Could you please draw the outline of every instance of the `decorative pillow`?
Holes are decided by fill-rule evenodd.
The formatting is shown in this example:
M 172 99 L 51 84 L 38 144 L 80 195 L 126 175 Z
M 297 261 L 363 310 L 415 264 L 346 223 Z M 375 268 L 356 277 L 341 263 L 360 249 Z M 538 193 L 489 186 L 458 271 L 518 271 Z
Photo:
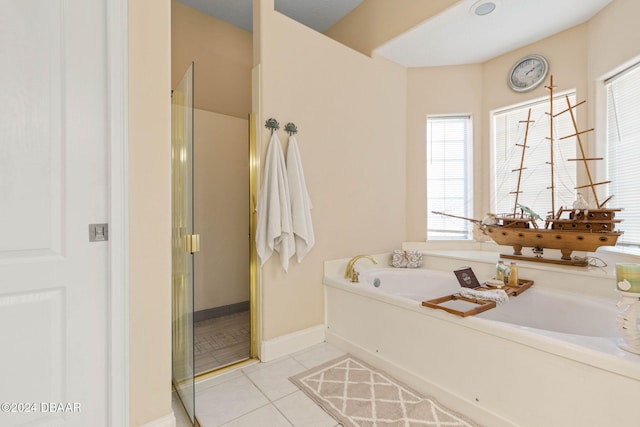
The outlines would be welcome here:
M 409 251 L 398 250 L 394 250 L 392 256 L 392 266 L 398 268 L 419 268 L 422 264 L 422 253 L 418 251 L 413 250 Z

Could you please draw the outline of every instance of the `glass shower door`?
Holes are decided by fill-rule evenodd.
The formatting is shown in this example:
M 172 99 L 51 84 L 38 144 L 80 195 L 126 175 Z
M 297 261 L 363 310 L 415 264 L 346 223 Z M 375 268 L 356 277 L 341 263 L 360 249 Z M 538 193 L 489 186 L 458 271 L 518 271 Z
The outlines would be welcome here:
M 191 423 L 195 426 L 194 341 L 194 264 L 193 255 L 198 249 L 198 236 L 194 234 L 193 207 L 193 82 L 193 63 L 191 65 L 172 94 L 172 141 L 171 146 L 172 172 L 172 378 L 174 387 Z

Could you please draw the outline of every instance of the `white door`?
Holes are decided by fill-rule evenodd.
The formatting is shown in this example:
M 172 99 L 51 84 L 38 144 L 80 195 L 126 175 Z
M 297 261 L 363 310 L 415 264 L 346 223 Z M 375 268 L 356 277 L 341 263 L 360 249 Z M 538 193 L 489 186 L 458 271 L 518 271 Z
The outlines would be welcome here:
M 107 242 L 89 242 L 89 223 L 106 223 L 108 211 L 107 198 L 107 138 L 106 11 L 105 0 L 0 0 L 0 199 L 0 426 L 102 426 L 107 424 L 107 301 Z

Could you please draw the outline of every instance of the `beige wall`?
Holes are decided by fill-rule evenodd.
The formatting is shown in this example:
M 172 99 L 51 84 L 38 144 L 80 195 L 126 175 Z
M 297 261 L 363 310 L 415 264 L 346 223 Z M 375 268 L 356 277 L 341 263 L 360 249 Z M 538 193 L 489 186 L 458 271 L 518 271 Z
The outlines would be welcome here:
M 269 339 L 323 323 L 322 268 L 325 260 L 352 256 L 361 253 L 379 253 L 398 247 L 405 236 L 405 176 L 404 169 L 406 150 L 406 70 L 385 60 L 366 57 L 274 11 L 273 0 L 262 0 L 255 3 L 262 7 L 261 13 L 254 12 L 254 20 L 258 19 L 258 40 L 261 71 L 261 112 L 258 122 L 262 124 L 272 116 L 282 124 L 293 121 L 299 128 L 298 140 L 308 188 L 314 207 L 312 213 L 317 244 L 300 265 L 292 258 L 288 274 L 281 269 L 277 253 L 270 259 L 262 270 L 262 339 Z M 264 128 L 259 130 L 262 154 L 266 149 L 269 134 Z M 280 130 L 279 135 L 286 151 L 287 134 Z
M 480 218 L 490 210 L 490 128 L 489 123 L 492 110 L 547 96 L 547 92 L 543 84 L 529 93 L 516 93 L 507 86 L 507 76 L 510 69 L 517 60 L 529 54 L 536 53 L 546 57 L 550 65 L 550 71 L 559 90 L 576 89 L 579 101 L 587 97 L 587 25 L 583 24 L 535 43 L 508 53 L 481 64 L 446 67 L 438 67 L 409 70 L 408 96 L 408 149 L 411 154 L 407 159 L 409 207 L 407 211 L 408 231 L 407 236 L 409 240 L 422 241 L 426 239 L 426 212 L 424 208 L 427 199 L 423 182 L 426 175 L 424 149 L 426 134 L 424 123 L 427 114 L 440 114 L 472 112 L 474 131 L 474 181 L 476 189 L 474 203 L 474 217 Z M 587 109 L 581 109 L 578 114 L 578 121 L 587 127 Z M 418 95 L 428 89 L 433 92 L 434 101 L 428 101 Z
M 201 250 L 195 257 L 194 286 L 195 298 L 194 307 L 196 311 L 233 304 L 249 300 L 249 183 L 248 120 L 196 109 L 194 118 L 195 124 L 195 191 L 194 203 L 195 229 L 201 236 Z
M 129 307 L 129 323 L 130 426 L 139 426 L 169 415 L 171 411 L 171 297 L 170 142 L 170 0 L 129 0 L 129 142 Z
M 640 3 L 636 0 L 615 0 L 602 11 L 588 22 L 588 69 L 590 81 L 607 77 L 613 72 L 630 65 L 630 61 L 637 62 L 640 51 L 640 27 L 637 20 L 640 15 Z
M 543 55 L 549 61 L 549 74 L 554 76 L 554 85 L 558 86 L 555 90 L 565 90 L 575 88 L 577 92 L 577 98 L 582 99 L 586 98 L 587 84 L 587 24 L 582 24 L 538 42 L 513 51 L 493 59 L 483 64 L 483 103 L 484 119 L 488 122 L 490 111 L 496 109 L 547 96 L 546 83 L 529 92 L 521 93 L 515 92 L 508 87 L 507 82 L 508 73 L 514 63 L 524 56 L 534 53 Z M 489 135 L 488 126 L 482 138 L 488 141 Z
M 427 216 L 426 195 L 426 115 L 459 114 L 472 114 L 473 141 L 481 141 L 483 127 L 482 114 L 482 91 L 483 79 L 482 64 L 457 66 L 408 69 L 407 88 L 407 159 L 406 163 L 407 185 L 407 241 L 422 241 L 426 239 L 426 225 L 425 220 Z M 482 166 L 477 159 L 474 163 L 474 177 L 477 182 L 481 177 Z M 476 155 L 483 149 L 478 143 L 473 149 Z
M 251 72 L 253 60 L 252 43 L 252 34 L 239 28 L 198 11 L 174 0 L 171 1 L 172 12 L 171 22 L 172 28 L 171 44 L 172 50 L 172 88 L 176 86 L 191 62 L 194 62 L 195 85 L 195 107 L 201 109 L 246 119 L 251 111 Z
M 426 239 L 426 199 L 424 181 L 426 175 L 424 150 L 425 138 L 425 118 L 427 114 L 440 114 L 472 112 L 474 116 L 474 176 L 476 184 L 475 217 L 479 218 L 490 209 L 490 114 L 492 110 L 546 96 L 546 91 L 542 85 L 531 92 L 515 93 L 506 84 L 508 71 L 517 60 L 531 53 L 541 54 L 549 60 L 551 73 L 560 90 L 576 88 L 578 101 L 588 99 L 587 107 L 578 109 L 578 120 L 583 129 L 595 127 L 596 131 L 587 138 L 588 151 L 594 152 L 602 139 L 602 79 L 640 59 L 640 28 L 634 20 L 640 13 L 640 2 L 632 0 L 615 0 L 588 22 L 480 64 L 463 66 L 408 69 L 407 136 L 407 239 L 419 241 Z

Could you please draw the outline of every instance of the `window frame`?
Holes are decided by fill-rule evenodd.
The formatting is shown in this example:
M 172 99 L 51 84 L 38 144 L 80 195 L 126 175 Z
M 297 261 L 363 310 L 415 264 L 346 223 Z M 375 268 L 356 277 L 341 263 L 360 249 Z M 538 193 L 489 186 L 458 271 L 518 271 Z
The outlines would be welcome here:
M 473 234 L 473 227 L 471 223 L 467 221 L 464 222 L 464 232 L 460 233 L 460 237 L 446 235 L 447 232 L 454 232 L 454 230 L 431 230 L 429 223 L 429 218 L 433 209 L 430 205 L 429 188 L 429 164 L 431 160 L 430 151 L 430 120 L 444 120 L 448 119 L 457 120 L 465 120 L 466 134 L 464 152 L 464 165 L 465 210 L 466 211 L 462 216 L 469 217 L 473 216 L 475 193 L 477 190 L 474 186 L 474 152 L 473 148 L 474 142 L 473 114 L 469 113 L 460 113 L 458 114 L 430 114 L 426 115 L 425 128 L 425 173 L 426 217 L 426 241 L 441 241 L 445 240 L 462 241 L 471 241 L 474 239 Z M 441 232 L 445 234 L 439 237 L 433 235 L 434 232 Z
M 512 210 L 502 210 L 498 209 L 498 200 L 496 200 L 497 188 L 496 177 L 496 173 L 498 166 L 497 155 L 496 131 L 495 120 L 497 115 L 516 111 L 520 111 L 522 115 L 522 120 L 526 120 L 527 114 L 527 110 L 535 106 L 539 106 L 549 102 L 549 96 L 546 95 L 518 103 L 494 109 L 489 112 L 489 150 L 490 154 L 489 183 L 489 207 L 490 211 L 498 214 L 508 213 Z M 566 108 L 564 101 L 564 96 L 571 96 L 575 99 L 572 102 L 575 106 L 577 98 L 577 91 L 575 88 L 554 92 L 554 113 L 558 113 Z M 573 178 L 576 184 L 580 182 L 581 175 L 579 170 L 576 168 Z M 549 213 L 546 211 L 537 212 L 543 219 Z M 575 145 L 575 149 L 577 154 L 577 142 L 574 137 Z M 558 200 L 556 200 L 556 210 L 558 207 Z M 557 179 L 555 187 L 559 187 Z M 510 192 L 516 189 L 511 187 Z M 557 135 L 559 138 L 565 135 Z M 529 146 L 532 141 L 528 141 Z M 557 143 L 558 139 L 553 140 Z

